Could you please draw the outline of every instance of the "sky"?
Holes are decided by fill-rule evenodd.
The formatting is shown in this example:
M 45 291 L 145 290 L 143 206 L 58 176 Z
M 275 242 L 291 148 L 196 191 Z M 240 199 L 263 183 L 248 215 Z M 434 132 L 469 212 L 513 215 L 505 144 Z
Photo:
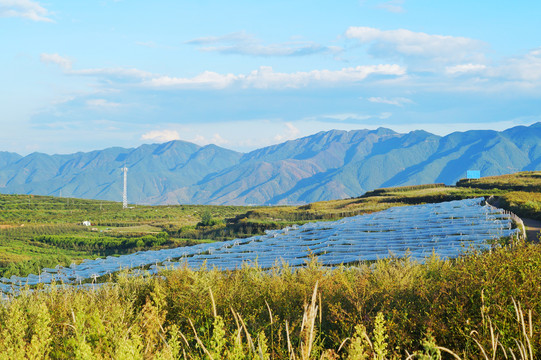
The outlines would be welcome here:
M 115 146 L 130 147 L 179 139 L 203 145 L 210 143 L 243 152 L 332 129 L 352 130 L 385 127 L 401 132 L 423 129 L 440 135 L 473 129 L 499 130 L 541 121 L 541 1 L 488 1 L 380 0 L 306 1 L 128 0 L 0 0 L 0 150 L 25 155 L 34 152 L 61 154 L 95 150 Z

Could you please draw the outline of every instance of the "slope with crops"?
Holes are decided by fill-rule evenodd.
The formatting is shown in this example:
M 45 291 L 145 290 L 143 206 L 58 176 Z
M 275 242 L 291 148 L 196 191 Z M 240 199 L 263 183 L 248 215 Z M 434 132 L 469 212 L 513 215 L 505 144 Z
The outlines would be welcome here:
M 536 244 L 521 242 L 500 247 L 488 252 L 474 252 L 454 260 L 444 260 L 433 257 L 420 264 L 409 258 L 388 258 L 351 267 L 326 268 L 315 259 L 304 267 L 295 269 L 284 265 L 264 271 L 256 266 L 227 271 L 183 268 L 163 273 L 161 277 L 130 277 L 120 274 L 111 278 L 112 282 L 89 290 L 58 287 L 45 291 L 23 292 L 0 305 L 0 354 L 7 358 L 120 358 L 205 359 L 370 359 L 507 358 L 536 359 L 541 353 L 541 248 Z M 128 234 L 141 237 L 165 233 L 170 241 L 194 241 L 247 236 L 268 229 L 377 211 L 391 207 L 494 195 L 502 206 L 513 207 L 517 213 L 539 218 L 537 193 L 525 188 L 504 188 L 497 178 L 460 183 L 456 188 L 438 185 L 381 189 L 357 198 L 318 203 L 297 207 L 228 208 L 188 207 L 140 207 L 121 212 L 119 204 L 74 201 L 68 206 L 65 199 L 17 197 L 2 197 L 3 212 L 2 245 L 12 251 L 11 263 L 18 264 L 15 255 L 30 257 L 60 251 L 55 245 L 37 241 L 36 237 L 91 235 L 93 230 L 77 224 L 84 219 L 91 219 L 98 234 L 113 237 Z M 518 173 L 505 181 L 520 184 L 539 181 L 539 173 Z M 30 211 L 33 201 L 46 203 L 40 211 Z M 63 250 L 69 261 L 82 255 Z M 42 227 L 40 235 L 21 229 Z M 96 254 L 92 249 L 78 250 Z
M 230 240 L 260 234 L 267 230 L 279 229 L 295 224 L 303 224 L 309 221 L 331 220 L 383 210 L 395 206 L 402 206 L 495 195 L 501 206 L 523 216 L 535 218 L 541 202 L 540 195 L 527 189 L 512 187 L 502 188 L 499 183 L 541 184 L 540 173 L 529 172 L 460 183 L 456 187 L 437 184 L 378 189 L 355 198 L 314 203 L 300 206 L 248 207 L 187 205 L 177 206 L 137 206 L 123 211 L 121 203 L 25 195 L 0 195 L 0 275 L 7 277 L 14 275 L 21 276 L 38 272 L 43 267 L 66 266 L 77 260 L 114 255 L 127 254 L 143 250 L 193 245 L 202 242 Z M 91 226 L 82 226 L 84 220 L 91 221 Z

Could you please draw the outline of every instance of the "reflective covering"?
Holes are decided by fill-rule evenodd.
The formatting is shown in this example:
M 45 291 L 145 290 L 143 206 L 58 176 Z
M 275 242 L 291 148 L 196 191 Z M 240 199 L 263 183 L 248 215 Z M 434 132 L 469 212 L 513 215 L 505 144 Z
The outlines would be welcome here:
M 407 254 L 414 259 L 421 261 L 434 252 L 444 258 L 456 257 L 470 247 L 485 249 L 490 247 L 493 240 L 514 235 L 518 230 L 513 228 L 510 216 L 499 209 L 483 205 L 483 197 L 442 203 L 390 208 L 384 211 L 341 219 L 337 221 L 308 223 L 301 226 L 294 225 L 280 230 L 267 231 L 265 235 L 227 241 L 199 244 L 195 246 L 137 252 L 127 255 L 89 260 L 66 267 L 44 268 L 41 273 L 22 277 L 0 278 L 0 292 L 10 292 L 22 285 L 48 284 L 54 281 L 69 284 L 80 284 L 84 281 L 127 269 L 141 269 L 152 274 L 163 268 L 173 268 L 186 265 L 193 268 L 199 268 L 204 265 L 225 270 L 239 268 L 245 263 L 256 263 L 263 268 L 269 268 L 282 260 L 293 266 L 304 265 L 312 254 L 324 265 L 335 265 L 382 258 L 392 255 L 400 257 Z

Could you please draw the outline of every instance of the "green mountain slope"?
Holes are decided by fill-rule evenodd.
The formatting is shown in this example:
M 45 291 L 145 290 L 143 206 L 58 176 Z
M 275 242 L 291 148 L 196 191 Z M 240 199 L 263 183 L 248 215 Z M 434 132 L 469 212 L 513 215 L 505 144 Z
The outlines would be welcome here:
M 541 170 L 541 122 L 528 127 L 520 126 L 503 131 L 476 131 L 458 132 L 442 137 L 423 131 L 400 134 L 388 129 L 345 131 L 333 130 L 263 148 L 244 154 L 211 145 L 202 147 L 184 141 L 174 141 L 162 144 L 144 145 L 134 149 L 113 148 L 97 151 L 67 155 L 50 155 L 35 153 L 24 157 L 11 153 L 0 152 L 0 192 L 65 196 L 110 200 L 121 200 L 122 188 L 121 166 L 128 166 L 128 193 L 131 202 L 153 204 L 174 204 L 183 203 L 247 205 L 256 204 L 295 204 L 357 196 L 374 188 L 437 182 L 451 184 L 464 177 L 468 169 L 479 169 L 483 176 L 507 174 L 521 170 Z

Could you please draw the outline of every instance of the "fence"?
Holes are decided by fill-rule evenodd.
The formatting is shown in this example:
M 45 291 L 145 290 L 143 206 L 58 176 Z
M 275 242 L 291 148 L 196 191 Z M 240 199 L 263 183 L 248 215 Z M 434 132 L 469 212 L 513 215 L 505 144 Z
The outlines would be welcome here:
M 524 224 L 522 219 L 512 212 L 508 211 L 509 210 L 502 209 L 492 204 L 495 204 L 496 200 L 494 196 L 490 196 L 489 198 L 485 200 L 486 204 L 491 207 L 496 209 L 500 209 L 503 210 L 505 214 L 509 215 L 510 217 L 516 225 L 520 230 L 519 240 L 520 239 L 526 240 L 527 239 L 526 232 L 526 228 Z

